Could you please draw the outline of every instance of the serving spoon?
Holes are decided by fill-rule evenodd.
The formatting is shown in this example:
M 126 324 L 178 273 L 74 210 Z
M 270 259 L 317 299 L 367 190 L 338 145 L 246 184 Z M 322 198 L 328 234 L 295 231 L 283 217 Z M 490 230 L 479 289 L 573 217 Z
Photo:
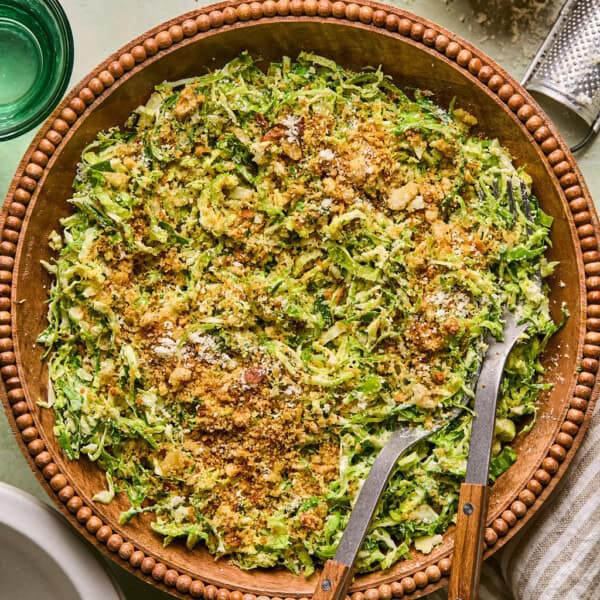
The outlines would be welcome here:
M 483 549 L 483 536 L 487 511 L 489 469 L 497 403 L 506 360 L 520 336 L 527 328 L 527 323 L 520 323 L 516 313 L 506 310 L 503 314 L 504 328 L 502 340 L 489 339 L 487 350 L 476 375 L 475 400 L 466 478 L 460 489 L 458 517 L 456 526 L 453 564 L 449 588 L 449 600 L 477 600 Z M 313 600 L 344 600 L 352 579 L 354 564 L 378 503 L 399 458 L 408 448 L 430 436 L 460 416 L 466 408 L 462 406 L 454 409 L 435 422 L 431 429 L 404 427 L 394 432 L 378 455 L 361 489 L 333 559 L 325 563 L 313 595 Z M 521 195 L 525 217 L 531 222 L 529 197 L 525 184 L 521 181 Z M 511 211 L 516 212 L 512 186 L 509 181 L 508 193 Z M 541 287 L 541 278 L 538 274 L 535 283 Z
M 378 503 L 400 456 L 409 448 L 432 435 L 459 417 L 465 410 L 464 405 L 452 409 L 449 413 L 435 421 L 431 428 L 403 427 L 394 431 L 376 458 L 366 479 L 363 484 L 333 559 L 326 561 L 313 595 L 313 600 L 344 600 L 352 579 L 354 564 Z

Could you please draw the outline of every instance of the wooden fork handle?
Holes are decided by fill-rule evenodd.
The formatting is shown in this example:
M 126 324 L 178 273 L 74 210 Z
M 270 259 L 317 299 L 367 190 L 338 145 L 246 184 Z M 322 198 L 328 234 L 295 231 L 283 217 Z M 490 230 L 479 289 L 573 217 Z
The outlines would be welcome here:
M 352 579 L 351 574 L 351 568 L 343 563 L 333 560 L 328 560 L 325 564 L 322 571 L 313 596 L 313 600 L 344 600 Z
M 457 524 L 456 528 L 448 600 L 477 600 L 478 596 L 483 549 L 483 540 L 487 510 L 487 501 L 488 489 L 486 485 L 467 483 L 462 483 L 460 490 Z

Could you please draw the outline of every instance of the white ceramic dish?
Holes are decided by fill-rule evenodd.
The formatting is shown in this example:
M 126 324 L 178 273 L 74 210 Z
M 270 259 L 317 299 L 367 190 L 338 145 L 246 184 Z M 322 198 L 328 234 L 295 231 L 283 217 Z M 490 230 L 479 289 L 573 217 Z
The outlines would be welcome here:
M 124 597 L 98 557 L 94 555 L 90 547 L 73 532 L 72 528 L 59 513 L 27 493 L 0 482 L 0 598 L 17 600 L 124 600 Z

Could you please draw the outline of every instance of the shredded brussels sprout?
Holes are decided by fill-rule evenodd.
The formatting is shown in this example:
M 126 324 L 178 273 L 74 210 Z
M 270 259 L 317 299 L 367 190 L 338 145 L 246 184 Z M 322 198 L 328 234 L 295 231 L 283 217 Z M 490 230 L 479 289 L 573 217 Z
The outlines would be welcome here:
M 202 541 L 216 557 L 227 556 L 243 569 L 281 565 L 309 576 L 320 563 L 333 556 L 360 486 L 391 431 L 402 425 L 427 425 L 449 407 L 468 404 L 473 393 L 470 383 L 484 353 L 486 336 L 502 336 L 502 307 L 514 308 L 530 324 L 526 335 L 510 356 L 503 381 L 490 477 L 492 482 L 517 459 L 510 445 L 519 430 L 532 426 L 542 374 L 539 354 L 558 327 L 550 317 L 547 294 L 533 283 L 538 272 L 548 276 L 554 266 L 545 260 L 551 220 L 533 200 L 531 224 L 520 210 L 521 181 L 529 189 L 530 179 L 498 142 L 469 134 L 476 120 L 462 109 L 442 110 L 417 89 L 405 94 L 380 70 L 348 71 L 326 58 L 305 53 L 260 70 L 246 53 L 204 76 L 158 86 L 146 104 L 138 108 L 124 126 L 101 133 L 83 152 L 74 186 L 73 214 L 62 220 L 63 231 L 50 237 L 58 258 L 46 266 L 54 277 L 48 312 L 49 325 L 38 339 L 48 347 L 50 382 L 48 404 L 56 414 L 55 434 L 69 459 L 88 458 L 106 472 L 107 490 L 97 490 L 96 503 L 127 497 L 131 507 L 122 516 L 123 522 L 147 511 L 154 514 L 152 527 L 166 542 L 182 537 L 190 548 Z M 385 568 L 410 555 L 411 546 L 428 553 L 455 518 L 458 489 L 465 473 L 471 417 L 468 412 L 402 457 L 382 499 L 357 562 L 361 573 Z

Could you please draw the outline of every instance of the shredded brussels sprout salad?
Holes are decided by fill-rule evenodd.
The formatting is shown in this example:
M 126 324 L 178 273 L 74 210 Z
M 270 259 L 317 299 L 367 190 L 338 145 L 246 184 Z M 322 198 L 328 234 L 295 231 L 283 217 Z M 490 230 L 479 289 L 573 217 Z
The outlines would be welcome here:
M 53 276 L 47 328 L 38 339 L 48 348 L 50 385 L 47 404 L 56 414 L 55 433 L 68 459 L 89 458 L 106 473 L 106 489 L 98 491 L 93 501 L 109 504 L 117 494 L 123 506 L 122 523 L 151 512 L 152 529 L 168 542 L 181 537 L 190 548 L 202 542 L 215 557 L 227 556 L 243 569 L 281 565 L 307 576 L 334 553 L 359 490 L 377 454 L 396 427 L 427 424 L 450 407 L 468 404 L 487 335 L 502 336 L 502 307 L 514 308 L 531 326 L 508 360 L 500 398 L 490 477 L 492 481 L 517 459 L 510 445 L 518 430 L 532 426 L 538 392 L 545 388 L 539 356 L 557 326 L 550 317 L 547 294 L 534 284 L 537 272 L 547 277 L 555 266 L 545 260 L 551 220 L 532 199 L 532 221 L 528 224 L 518 201 L 531 180 L 498 142 L 469 134 L 477 119 L 460 108 L 441 109 L 420 90 L 402 91 L 380 69 L 350 72 L 324 57 L 303 53 L 295 61 L 285 58 L 262 72 L 246 53 L 204 76 L 159 85 L 146 104 L 135 111 L 124 127 L 103 132 L 83 151 L 71 201 L 74 211 L 50 239 L 58 259 L 45 265 Z M 361 573 L 386 568 L 416 550 L 429 553 L 455 518 L 458 489 L 465 472 L 471 416 L 469 411 L 402 457 L 379 506 L 357 562 Z

